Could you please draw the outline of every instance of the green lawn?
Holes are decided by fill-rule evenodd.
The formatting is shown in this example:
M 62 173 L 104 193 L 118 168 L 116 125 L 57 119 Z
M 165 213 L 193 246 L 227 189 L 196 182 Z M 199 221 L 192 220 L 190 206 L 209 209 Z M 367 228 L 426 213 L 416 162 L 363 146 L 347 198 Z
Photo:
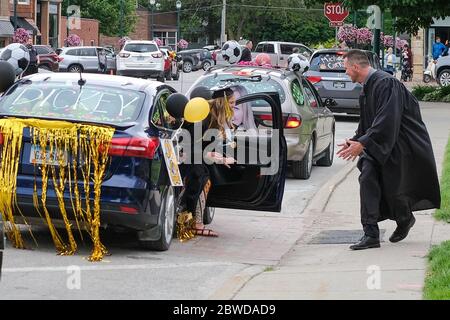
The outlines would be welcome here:
M 424 298 L 430 300 L 450 300 L 450 241 L 445 241 L 441 245 L 433 247 L 428 256 L 428 271 L 426 277 L 424 291 Z M 450 223 L 450 140 L 446 149 L 444 165 L 442 172 L 441 186 L 441 209 L 437 210 L 435 214 L 435 218 Z
M 450 300 L 450 241 L 446 241 L 432 249 L 428 256 L 429 262 L 427 275 L 424 290 L 424 298 L 430 300 Z
M 435 217 L 437 220 L 441 220 L 450 223 L 450 142 L 449 142 L 446 149 L 446 153 L 444 162 L 444 166 L 442 170 L 442 177 L 440 185 L 441 195 L 441 209 L 436 210 Z

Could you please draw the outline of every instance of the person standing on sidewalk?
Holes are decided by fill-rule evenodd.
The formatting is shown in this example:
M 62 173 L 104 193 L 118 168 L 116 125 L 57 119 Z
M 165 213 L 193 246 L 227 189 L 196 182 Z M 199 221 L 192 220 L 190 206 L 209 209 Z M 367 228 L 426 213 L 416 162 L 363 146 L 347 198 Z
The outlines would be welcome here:
M 247 41 L 245 48 L 243 49 L 241 57 L 240 62 L 243 61 L 248 61 L 246 62 L 252 61 L 251 51 L 253 47 L 253 45 L 252 41 Z
M 357 166 L 361 173 L 360 178 L 361 221 L 364 231 L 364 235 L 359 242 L 351 246 L 350 249 L 357 250 L 380 247 L 378 222 L 388 219 L 396 221 L 397 227 L 389 240 L 394 243 L 405 239 L 415 222 L 412 212 L 440 207 L 440 190 L 436 166 L 431 141 L 425 125 L 422 120 L 418 101 L 399 80 L 384 72 L 371 69 L 366 53 L 359 50 L 350 50 L 344 57 L 346 72 L 354 83 L 358 82 L 363 85 L 360 97 L 360 122 L 355 136 L 339 146 L 338 156 L 346 160 L 354 160 L 359 157 Z

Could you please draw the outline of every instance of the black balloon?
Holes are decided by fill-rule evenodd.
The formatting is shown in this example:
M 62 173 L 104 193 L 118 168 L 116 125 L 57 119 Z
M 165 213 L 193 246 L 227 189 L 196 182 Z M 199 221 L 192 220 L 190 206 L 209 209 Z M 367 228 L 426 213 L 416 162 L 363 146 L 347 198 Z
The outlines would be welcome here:
M 169 114 L 173 117 L 179 119 L 179 118 L 183 118 L 185 108 L 189 100 L 188 101 L 187 97 L 180 93 L 172 93 L 168 98 L 166 104 L 166 108 Z
M 14 83 L 16 78 L 16 76 L 14 68 L 11 64 L 5 61 L 0 61 L 0 93 L 7 91 Z
M 203 98 L 207 100 L 211 100 L 212 98 L 212 91 L 206 87 L 202 86 L 198 87 L 197 87 L 191 92 L 190 97 L 192 99 L 198 97 Z

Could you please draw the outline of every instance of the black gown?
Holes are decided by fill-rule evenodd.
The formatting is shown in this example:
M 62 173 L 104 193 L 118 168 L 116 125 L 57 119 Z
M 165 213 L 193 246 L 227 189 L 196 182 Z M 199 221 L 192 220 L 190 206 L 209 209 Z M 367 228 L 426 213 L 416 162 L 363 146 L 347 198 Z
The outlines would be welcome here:
M 418 101 L 406 88 L 401 82 L 385 72 L 377 71 L 369 78 L 362 91 L 360 98 L 361 115 L 358 130 L 352 139 L 361 142 L 364 146 L 364 152 L 359 161 L 358 165 L 361 169 L 361 163 L 365 160 L 371 161 L 378 172 L 381 194 L 378 222 L 388 219 L 399 221 L 405 219 L 405 215 L 410 215 L 412 211 L 440 208 L 440 190 L 434 155 L 430 138 L 425 125 L 422 120 Z

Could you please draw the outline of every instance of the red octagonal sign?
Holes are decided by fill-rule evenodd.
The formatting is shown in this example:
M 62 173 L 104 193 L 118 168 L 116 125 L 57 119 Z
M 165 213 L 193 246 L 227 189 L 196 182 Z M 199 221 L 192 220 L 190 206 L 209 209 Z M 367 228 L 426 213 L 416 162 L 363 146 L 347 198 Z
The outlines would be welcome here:
M 343 5 L 340 3 L 333 3 L 329 2 L 324 4 L 324 15 L 328 18 L 331 23 L 341 23 L 348 17 L 349 13 L 349 11 L 345 9 Z

